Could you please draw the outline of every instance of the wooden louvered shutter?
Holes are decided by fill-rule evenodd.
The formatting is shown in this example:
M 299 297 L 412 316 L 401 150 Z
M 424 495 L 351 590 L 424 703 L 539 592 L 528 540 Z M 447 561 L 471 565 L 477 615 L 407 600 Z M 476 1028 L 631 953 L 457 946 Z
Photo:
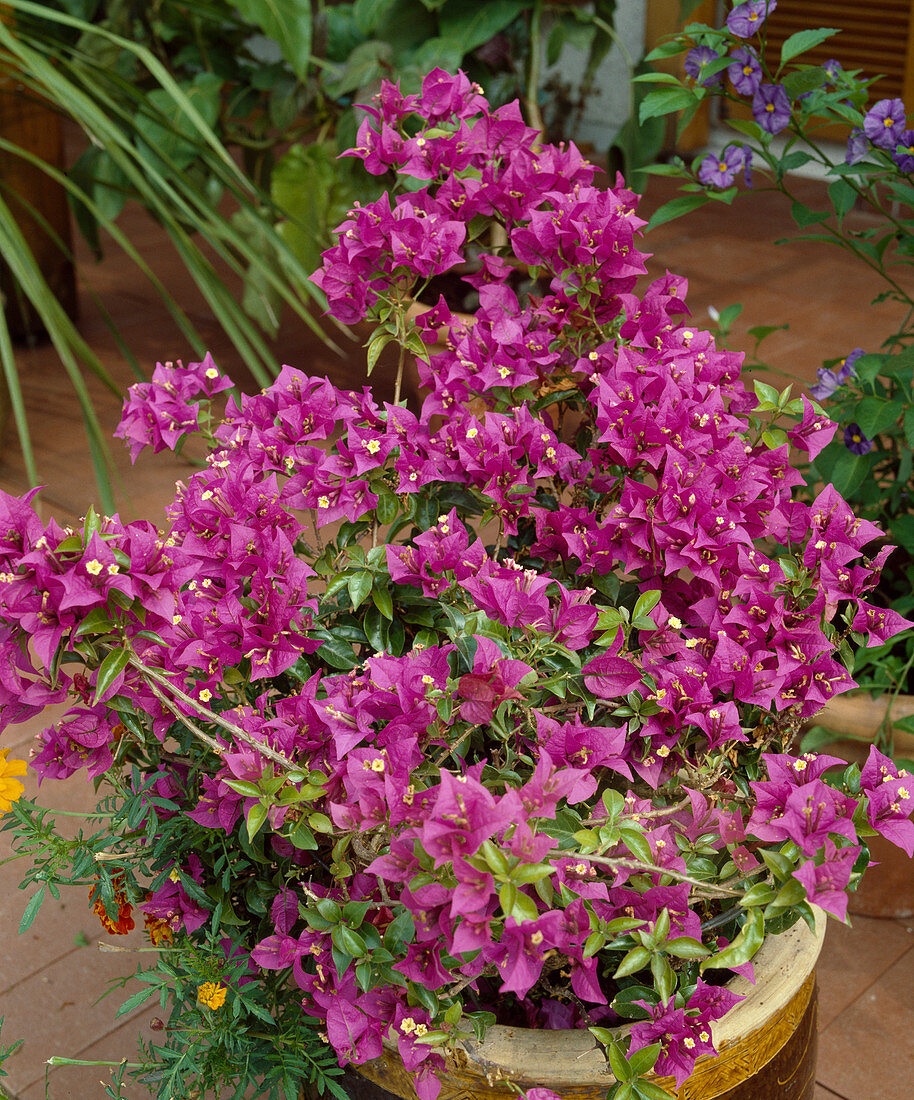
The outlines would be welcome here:
M 777 69 L 782 41 L 795 32 L 811 28 L 828 27 L 839 28 L 841 32 L 802 56 L 801 61 L 819 64 L 834 58 L 846 69 L 860 70 L 863 77 L 883 76 L 870 91 L 872 100 L 899 97 L 904 99 L 910 115 L 914 115 L 914 0 L 778 0 L 777 7 L 768 20 L 766 58 L 772 70 Z

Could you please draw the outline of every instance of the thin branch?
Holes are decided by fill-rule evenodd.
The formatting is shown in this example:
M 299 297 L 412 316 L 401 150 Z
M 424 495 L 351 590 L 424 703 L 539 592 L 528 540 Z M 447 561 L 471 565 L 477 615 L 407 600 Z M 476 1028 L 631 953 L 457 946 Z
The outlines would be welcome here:
M 701 881 L 683 873 L 664 867 L 660 867 L 634 859 L 601 856 L 593 854 L 580 853 L 580 859 L 593 862 L 615 868 L 621 868 L 655 873 L 668 876 L 678 881 L 688 883 L 710 897 L 742 897 L 741 892 L 727 889 Z
M 221 756 L 226 751 L 219 743 L 190 722 L 186 716 L 156 688 L 156 684 L 164 686 L 180 701 L 193 708 L 201 716 L 219 726 L 238 740 L 252 747 L 262 755 L 289 771 L 299 770 L 297 766 L 283 755 L 257 739 L 242 729 L 185 692 L 166 677 L 146 666 L 135 657 L 130 657 L 130 664 L 153 682 L 150 686 L 157 698 L 196 735 Z

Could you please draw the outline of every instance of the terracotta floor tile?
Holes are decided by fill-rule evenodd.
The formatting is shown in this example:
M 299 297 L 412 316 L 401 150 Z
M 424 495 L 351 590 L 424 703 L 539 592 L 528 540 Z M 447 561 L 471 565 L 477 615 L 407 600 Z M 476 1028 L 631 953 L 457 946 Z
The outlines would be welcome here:
M 137 1060 L 137 1041 L 140 1034 L 147 1040 L 154 1039 L 156 1035 L 147 1025 L 156 1012 L 145 1007 L 105 1035 L 72 1055 L 79 1060 L 119 1061 L 126 1059 L 132 1062 Z M 112 1070 L 103 1066 L 92 1067 L 62 1066 L 51 1070 L 48 1075 L 47 1100 L 95 1100 L 103 1095 L 103 1084 L 110 1083 Z M 18 1094 L 18 1100 L 46 1100 L 44 1077 L 25 1088 Z M 152 1095 L 147 1089 L 129 1083 L 125 1094 L 133 1100 L 150 1100 Z
M 852 928 L 830 920 L 825 943 L 817 968 L 820 983 L 819 1026 L 823 1030 L 858 997 L 864 994 L 893 964 L 914 947 L 914 934 L 908 932 L 902 922 L 854 916 Z
M 115 1029 L 114 1013 L 117 1007 L 136 989 L 118 990 L 99 1003 L 93 1003 L 106 988 L 107 980 L 132 972 L 136 968 L 135 955 L 107 955 L 88 948 L 75 949 L 3 995 L 4 1042 L 24 1038 L 23 1046 L 6 1066 L 9 1076 L 3 1083 L 15 1095 L 43 1079 L 46 1059 L 53 1055 L 74 1057 Z M 135 1042 L 125 1033 L 122 1056 L 134 1056 Z M 142 1013 L 144 1019 L 154 1014 L 145 1008 Z M 139 1024 L 133 1024 L 133 1034 L 137 1031 Z
M 842 1096 L 825 1087 L 818 1083 L 816 1084 L 813 1096 L 813 1100 L 851 1100 L 851 1098 Z
M 914 1093 L 914 1040 L 911 1033 L 914 1020 L 914 944 L 908 951 L 894 962 L 868 989 L 824 1028 L 820 1035 L 817 1081 L 851 1100 L 900 1100 Z

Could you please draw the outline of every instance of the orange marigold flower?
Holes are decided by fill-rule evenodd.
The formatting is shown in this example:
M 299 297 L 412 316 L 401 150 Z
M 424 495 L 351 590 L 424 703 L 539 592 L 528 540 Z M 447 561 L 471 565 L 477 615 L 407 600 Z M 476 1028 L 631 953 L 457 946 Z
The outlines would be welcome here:
M 198 1001 L 215 1011 L 221 1008 L 225 1002 L 227 991 L 226 987 L 217 984 L 212 982 L 206 982 L 198 988 L 197 995 Z
M 162 944 L 171 944 L 174 938 L 172 928 L 170 924 L 167 920 L 148 914 L 144 914 L 144 920 L 145 928 L 151 942 L 155 946 Z
M 7 812 L 24 792 L 24 785 L 15 777 L 24 775 L 28 769 L 25 761 L 15 759 L 7 761 L 6 756 L 10 749 L 1 749 L 0 754 L 0 812 Z
M 113 879 L 114 891 L 114 899 L 118 907 L 117 919 L 113 921 L 109 917 L 102 899 L 100 887 L 94 884 L 89 890 L 89 900 L 92 904 L 92 910 L 98 917 L 102 925 L 110 934 L 123 935 L 134 929 L 135 925 L 132 915 L 132 907 L 123 889 L 123 875 L 118 875 Z

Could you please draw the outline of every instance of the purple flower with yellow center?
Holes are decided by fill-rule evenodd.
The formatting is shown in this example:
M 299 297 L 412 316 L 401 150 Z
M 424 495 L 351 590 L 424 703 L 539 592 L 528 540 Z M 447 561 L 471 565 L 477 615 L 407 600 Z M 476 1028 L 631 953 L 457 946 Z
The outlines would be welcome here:
M 754 119 L 763 130 L 771 134 L 776 134 L 780 132 L 788 125 L 790 118 L 790 102 L 785 90 L 782 85 L 760 84 L 754 94 L 752 104 L 752 111 Z
M 759 30 L 767 18 L 776 8 L 776 0 L 750 0 L 736 6 L 727 18 L 727 28 L 735 36 L 741 38 L 749 38 Z
M 852 423 L 844 430 L 844 442 L 846 447 L 853 453 L 859 455 L 863 455 L 869 452 L 873 446 L 873 442 L 864 436 L 858 424 Z
M 686 74 L 695 80 L 700 82 L 702 87 L 711 87 L 720 83 L 722 75 L 718 72 L 705 77 L 705 70 L 709 64 L 719 59 L 720 54 L 709 46 L 702 45 L 692 48 L 687 52 L 684 62 L 684 70 Z
M 877 147 L 892 151 L 901 140 L 902 133 L 905 129 L 905 109 L 903 101 L 899 98 L 879 100 L 865 115 L 863 129 L 866 136 Z
M 701 161 L 698 171 L 698 178 L 704 185 L 725 188 L 732 184 L 743 167 L 745 162 L 744 151 L 741 146 L 731 145 L 726 148 L 719 154 L 710 154 Z
M 914 169 L 914 130 L 906 129 L 901 132 L 896 150 L 893 154 L 893 160 L 901 171 L 911 173 Z
M 751 49 L 747 47 L 736 48 L 730 56 L 732 63 L 728 66 L 727 74 L 736 92 L 742 95 L 754 95 L 762 82 L 762 68 L 757 54 Z

